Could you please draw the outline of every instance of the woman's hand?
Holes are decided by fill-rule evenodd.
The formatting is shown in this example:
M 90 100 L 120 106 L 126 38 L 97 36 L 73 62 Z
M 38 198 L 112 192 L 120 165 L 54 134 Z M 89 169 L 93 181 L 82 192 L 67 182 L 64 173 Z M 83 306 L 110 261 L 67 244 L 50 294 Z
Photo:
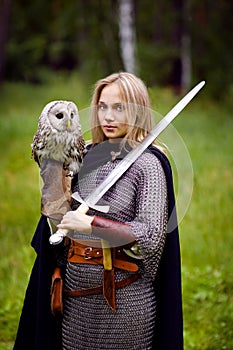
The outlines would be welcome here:
M 91 224 L 94 219 L 94 217 L 89 216 L 81 212 L 77 211 L 69 211 L 64 215 L 62 220 L 60 224 L 56 227 L 63 229 L 73 230 L 85 233 L 90 233 L 92 232 L 92 228 Z

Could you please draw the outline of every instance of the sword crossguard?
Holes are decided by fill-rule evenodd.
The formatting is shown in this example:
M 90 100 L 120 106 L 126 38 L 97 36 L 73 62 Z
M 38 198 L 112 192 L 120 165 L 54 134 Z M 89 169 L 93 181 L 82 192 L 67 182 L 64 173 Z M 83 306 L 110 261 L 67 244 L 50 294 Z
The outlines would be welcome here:
M 97 205 L 86 203 L 81 197 L 78 192 L 74 192 L 72 195 L 72 199 L 73 198 L 79 202 L 79 203 L 83 204 L 88 205 L 89 208 L 96 210 L 100 212 L 107 213 L 109 212 L 110 206 L 108 205 Z

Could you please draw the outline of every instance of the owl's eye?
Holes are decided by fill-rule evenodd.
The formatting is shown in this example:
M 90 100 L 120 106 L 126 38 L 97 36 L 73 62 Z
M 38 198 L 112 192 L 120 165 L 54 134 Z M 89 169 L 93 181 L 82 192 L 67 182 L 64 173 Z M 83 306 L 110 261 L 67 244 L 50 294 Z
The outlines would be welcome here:
M 56 116 L 58 119 L 62 119 L 64 117 L 63 113 L 57 113 Z
M 72 119 L 73 119 L 74 115 L 73 111 L 70 116 L 71 118 Z

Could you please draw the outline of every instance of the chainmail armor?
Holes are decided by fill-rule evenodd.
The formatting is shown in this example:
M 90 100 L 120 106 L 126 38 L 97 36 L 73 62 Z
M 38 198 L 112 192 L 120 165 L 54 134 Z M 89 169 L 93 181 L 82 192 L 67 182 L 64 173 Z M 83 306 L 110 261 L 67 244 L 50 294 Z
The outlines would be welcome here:
M 115 313 L 110 308 L 102 295 L 96 295 L 77 297 L 67 297 L 64 302 L 64 312 L 62 328 L 63 350 L 84 350 L 103 349 L 125 350 L 140 349 L 147 350 L 152 349 L 152 341 L 156 316 L 156 302 L 152 282 L 155 277 L 165 242 L 167 221 L 167 191 L 165 175 L 158 159 L 147 150 L 137 160 L 108 192 L 103 197 L 104 202 L 110 204 L 110 211 L 106 214 L 91 210 L 87 213 L 91 215 L 97 215 L 118 221 L 128 223 L 139 247 L 141 260 L 134 260 L 139 264 L 139 268 L 142 278 L 126 287 L 116 290 L 116 297 L 117 309 Z M 65 284 L 66 289 L 79 289 L 91 287 L 102 284 L 102 265 L 96 265 L 68 263 L 66 271 Z M 94 189 L 117 164 L 120 160 L 110 161 L 89 173 L 79 180 L 74 189 L 84 198 Z M 115 269 L 115 281 L 120 280 L 129 276 L 131 272 Z M 99 239 L 91 235 L 76 233 L 80 239 Z M 77 202 L 73 206 L 73 210 L 78 206 Z

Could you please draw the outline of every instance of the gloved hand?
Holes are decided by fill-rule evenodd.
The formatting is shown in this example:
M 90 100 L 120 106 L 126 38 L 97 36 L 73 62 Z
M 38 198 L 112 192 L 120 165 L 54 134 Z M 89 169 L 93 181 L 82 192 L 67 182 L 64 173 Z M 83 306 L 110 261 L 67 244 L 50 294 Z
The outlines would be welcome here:
M 56 220 L 60 221 L 65 213 L 70 210 L 71 194 L 71 177 L 67 176 L 66 172 L 63 168 L 63 164 L 57 161 L 49 159 L 43 159 L 41 163 L 40 170 L 40 174 L 43 181 L 42 193 L 41 200 L 41 213 L 46 216 Z

